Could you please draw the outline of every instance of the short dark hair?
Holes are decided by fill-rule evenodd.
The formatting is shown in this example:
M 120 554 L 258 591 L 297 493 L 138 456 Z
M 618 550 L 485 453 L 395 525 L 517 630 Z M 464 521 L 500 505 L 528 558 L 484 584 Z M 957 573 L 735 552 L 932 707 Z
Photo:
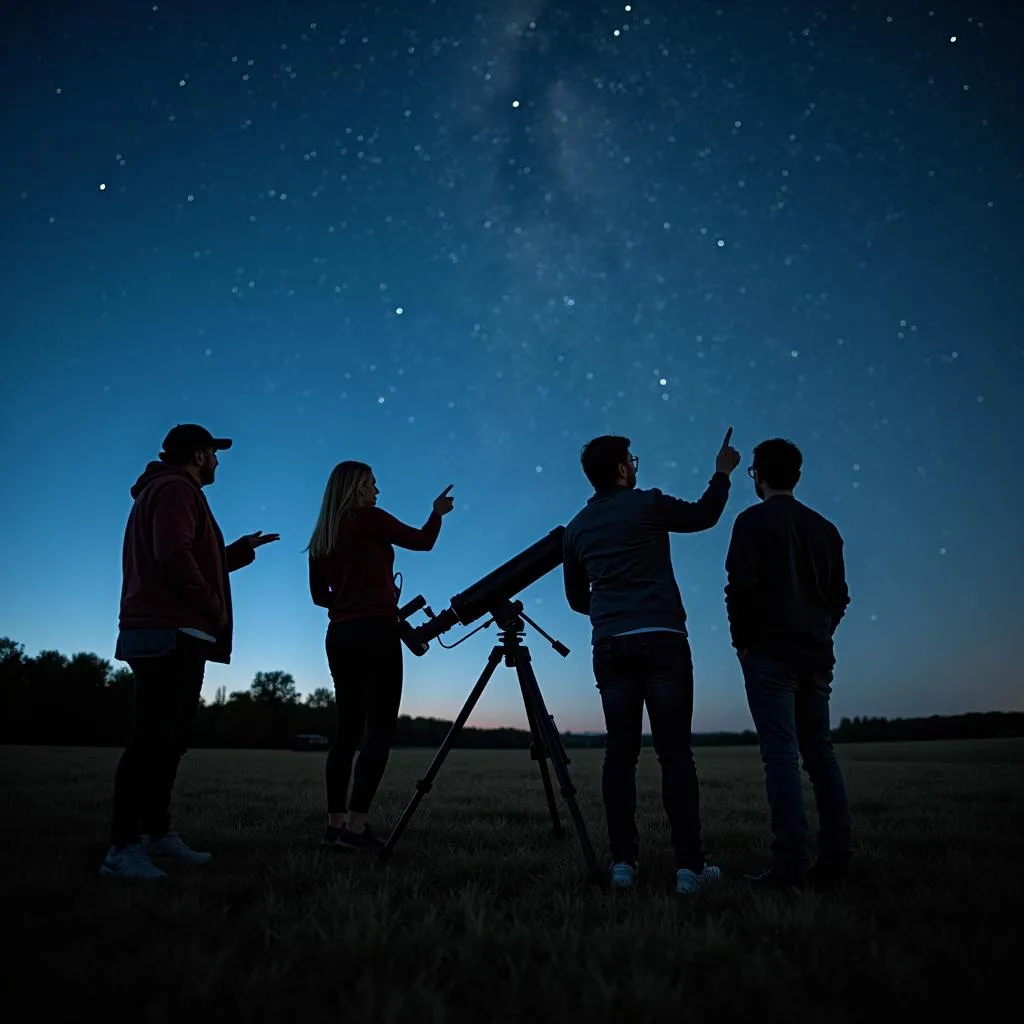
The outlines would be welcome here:
M 619 465 L 628 462 L 630 438 L 614 435 L 602 435 L 591 440 L 581 449 L 581 465 L 586 476 L 596 490 L 615 486 L 619 476 Z
M 774 438 L 762 442 L 753 449 L 753 467 L 767 486 L 774 490 L 793 490 L 801 476 L 802 454 L 795 444 L 788 440 L 780 438 Z

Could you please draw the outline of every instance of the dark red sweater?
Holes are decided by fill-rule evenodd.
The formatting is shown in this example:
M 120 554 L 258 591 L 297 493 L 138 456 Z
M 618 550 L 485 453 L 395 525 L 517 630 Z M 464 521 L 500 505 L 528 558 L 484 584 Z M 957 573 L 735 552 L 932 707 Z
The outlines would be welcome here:
M 121 631 L 193 628 L 217 637 L 206 659 L 228 664 L 232 646 L 233 621 L 229 573 L 254 561 L 256 552 L 245 538 L 225 547 L 223 536 L 198 482 L 184 469 L 159 462 L 150 462 L 131 489 L 134 502 L 126 527 L 123 546 L 123 578 L 120 608 Z
M 410 550 L 427 551 L 433 548 L 441 528 L 441 517 L 432 511 L 422 528 L 410 527 L 375 505 L 353 508 L 341 521 L 336 551 L 329 557 L 309 561 L 309 583 L 312 600 L 317 605 L 328 609 L 330 622 L 365 617 L 397 618 L 398 594 L 394 585 L 394 545 Z

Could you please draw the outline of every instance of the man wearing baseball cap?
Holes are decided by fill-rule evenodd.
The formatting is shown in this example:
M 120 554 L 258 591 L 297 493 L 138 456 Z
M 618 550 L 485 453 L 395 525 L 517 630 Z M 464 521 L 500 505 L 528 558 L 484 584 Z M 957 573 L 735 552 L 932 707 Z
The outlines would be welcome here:
M 212 855 L 191 850 L 171 828 L 170 802 L 178 765 L 187 749 L 203 683 L 206 661 L 230 663 L 233 626 L 229 573 L 254 562 L 256 548 L 280 538 L 278 534 L 253 533 L 227 546 L 202 489 L 214 482 L 218 463 L 217 452 L 231 448 L 231 439 L 216 437 L 197 424 L 178 424 L 166 435 L 158 461 L 150 462 L 130 490 L 134 502 L 125 531 L 122 558 L 123 577 L 116 658 L 128 663 L 135 677 L 135 703 L 131 735 L 116 769 L 110 846 L 100 870 L 104 876 L 154 879 L 166 875 L 150 857 L 196 864 L 211 861 Z

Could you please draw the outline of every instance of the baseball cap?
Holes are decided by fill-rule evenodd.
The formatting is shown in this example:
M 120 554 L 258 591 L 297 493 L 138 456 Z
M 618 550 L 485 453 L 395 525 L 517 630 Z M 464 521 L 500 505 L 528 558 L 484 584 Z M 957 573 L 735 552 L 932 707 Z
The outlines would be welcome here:
M 232 440 L 227 438 L 216 438 L 205 428 L 197 424 L 178 424 L 169 431 L 162 443 L 163 450 L 169 452 L 189 452 L 203 449 L 226 450 L 232 447 Z

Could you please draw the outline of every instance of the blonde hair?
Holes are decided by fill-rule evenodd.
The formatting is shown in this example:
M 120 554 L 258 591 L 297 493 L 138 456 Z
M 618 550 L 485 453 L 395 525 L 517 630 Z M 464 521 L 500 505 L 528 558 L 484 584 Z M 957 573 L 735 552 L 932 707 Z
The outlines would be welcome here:
M 333 553 L 336 548 L 341 517 L 348 515 L 357 504 L 359 487 L 372 471 L 370 466 L 360 461 L 347 460 L 336 465 L 329 476 L 322 501 L 319 516 L 306 550 L 312 559 L 327 557 Z

